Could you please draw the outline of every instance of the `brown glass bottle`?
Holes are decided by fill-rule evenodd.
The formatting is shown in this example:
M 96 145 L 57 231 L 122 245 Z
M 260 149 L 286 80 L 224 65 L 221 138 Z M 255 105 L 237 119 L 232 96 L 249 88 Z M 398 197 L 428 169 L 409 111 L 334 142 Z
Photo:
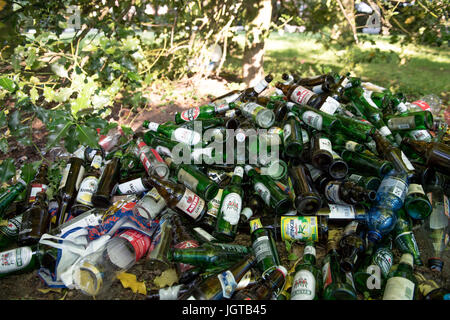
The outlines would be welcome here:
M 203 199 L 182 184 L 176 183 L 169 180 L 163 180 L 155 176 L 151 176 L 148 182 L 153 186 L 165 201 L 168 207 L 175 211 L 188 216 L 197 222 L 201 220 L 208 208 L 204 199 Z
M 74 202 L 85 170 L 84 166 L 84 162 L 83 155 L 78 156 L 79 152 L 77 155 L 78 149 L 74 157 L 70 158 L 69 162 L 63 172 L 61 181 L 59 187 L 58 195 L 56 197 L 59 203 L 59 210 L 57 214 L 58 226 L 66 222 L 69 217 L 69 213 L 72 206 Z
M 44 162 L 40 165 L 40 166 L 36 175 L 34 179 L 29 184 L 27 188 L 26 203 L 29 204 L 33 203 L 35 201 L 37 193 L 46 191 L 48 187 L 49 181 L 47 177 L 48 169 L 48 164 Z
M 97 190 L 93 195 L 91 200 L 94 207 L 103 208 L 107 208 L 111 206 L 111 196 L 115 193 L 117 184 L 119 179 L 120 160 L 122 156 L 122 151 L 119 150 L 114 153 L 113 158 L 106 163 L 98 184 Z
M 311 162 L 313 166 L 319 169 L 327 172 L 329 167 L 333 161 L 332 146 L 331 142 L 326 136 L 319 132 L 316 132 L 313 136 L 311 140 Z
M 50 217 L 48 213 L 47 197 L 45 192 L 39 192 L 36 196 L 34 201 L 29 209 L 26 210 L 23 214 L 18 236 L 18 242 L 19 246 L 27 246 L 32 245 L 38 243 L 42 235 L 47 232 L 50 222 Z
M 435 142 L 416 141 L 410 138 L 404 138 L 401 143 L 412 149 L 417 153 L 424 159 L 426 166 L 432 167 L 437 171 L 441 172 L 445 174 L 449 174 L 450 170 L 450 146 L 443 143 Z
M 86 172 L 82 181 L 79 188 L 76 199 L 76 203 L 81 205 L 87 209 L 92 208 L 92 196 L 96 193 L 98 186 L 99 179 L 101 175 L 101 169 L 100 171 L 103 159 L 101 150 L 96 150 L 89 167 Z M 72 216 L 76 216 L 87 210 L 72 210 L 71 213 Z
M 372 135 L 372 137 L 376 143 L 376 148 L 378 153 L 383 156 L 386 160 L 391 162 L 396 170 L 400 172 L 404 172 L 410 177 L 415 174 L 415 169 L 407 157 L 400 148 L 396 147 L 390 143 L 390 141 L 385 138 L 377 129 Z
M 372 190 L 368 190 L 358 185 L 352 181 L 329 181 L 325 186 L 323 192 L 325 196 L 328 201 L 335 204 L 352 205 L 362 202 L 370 202 L 374 201 L 376 196 L 376 192 Z
M 316 108 L 320 102 L 321 98 L 317 94 L 306 88 L 300 85 L 286 85 L 282 83 L 277 82 L 275 86 L 283 92 L 287 96 L 290 101 L 297 103 L 301 105 L 307 105 L 311 107 Z
M 273 295 L 277 296 L 282 289 L 285 283 L 287 274 L 287 270 L 282 266 L 278 266 L 265 277 L 260 279 L 257 284 L 256 284 L 250 288 L 238 291 L 233 295 L 232 300 L 271 300 Z
M 313 183 L 310 172 L 307 167 L 301 164 L 297 164 L 296 166 L 289 169 L 290 176 L 289 178 L 292 184 L 294 190 L 295 196 L 295 205 L 297 212 L 301 215 L 313 215 L 321 208 L 322 202 L 320 195 L 317 193 L 313 187 Z

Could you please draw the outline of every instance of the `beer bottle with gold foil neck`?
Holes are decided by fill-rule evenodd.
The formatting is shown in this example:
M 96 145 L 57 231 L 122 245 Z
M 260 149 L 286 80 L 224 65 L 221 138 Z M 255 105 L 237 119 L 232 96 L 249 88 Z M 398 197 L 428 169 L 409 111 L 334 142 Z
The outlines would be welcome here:
M 122 152 L 119 150 L 114 153 L 112 158 L 105 165 L 103 171 L 99 180 L 96 192 L 92 195 L 91 201 L 94 207 L 103 208 L 108 208 L 111 204 L 111 196 L 115 193 L 119 179 L 120 160 L 122 156 Z
M 70 159 L 62 174 L 61 183 L 60 181 L 57 197 L 59 204 L 59 210 L 57 214 L 58 220 L 57 225 L 60 225 L 67 221 L 69 217 L 70 210 L 75 200 L 81 182 L 84 175 L 85 170 L 84 163 L 84 153 L 85 147 L 82 147 L 75 151 L 74 155 Z
M 320 291 L 322 287 L 322 276 L 320 268 L 316 264 L 316 251 L 313 242 L 307 242 L 304 249 L 302 260 L 295 267 L 295 277 L 294 275 L 291 291 L 291 296 L 290 300 L 318 300 L 320 295 Z
M 341 270 L 340 261 L 340 256 L 338 252 L 338 245 L 341 235 L 341 231 L 338 229 L 330 229 L 327 244 L 327 254 L 323 260 L 322 274 L 323 278 L 323 300 L 356 300 L 357 298 L 356 292 L 354 287 L 353 280 L 351 273 L 346 273 Z
M 179 300 L 215 300 L 230 299 L 236 290 L 238 284 L 241 280 L 254 265 L 256 261 L 253 255 L 247 255 L 238 262 L 220 273 L 211 275 L 179 297 Z
M 163 180 L 156 176 L 150 176 L 149 182 L 157 191 L 167 204 L 168 207 L 175 211 L 188 216 L 195 221 L 200 221 L 208 209 L 205 200 L 200 197 L 194 192 L 182 184 L 173 182 L 169 180 Z
M 227 242 L 233 241 L 236 236 L 238 225 L 240 218 L 240 214 L 242 210 L 242 204 L 244 193 L 241 186 L 244 173 L 244 169 L 240 166 L 236 166 L 230 184 L 225 187 L 222 194 L 221 204 L 218 213 L 217 220 L 213 236 L 219 240 Z

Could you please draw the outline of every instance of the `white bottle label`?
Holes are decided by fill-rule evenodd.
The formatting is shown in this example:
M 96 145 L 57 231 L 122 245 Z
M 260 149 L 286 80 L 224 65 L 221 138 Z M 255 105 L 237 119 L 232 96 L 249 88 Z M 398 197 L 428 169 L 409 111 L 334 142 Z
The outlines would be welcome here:
M 356 152 L 356 148 L 359 144 L 357 142 L 351 141 L 346 141 L 345 146 L 345 148 L 346 150 Z
M 287 139 L 288 139 L 292 132 L 291 127 L 291 125 L 290 124 L 286 124 L 283 128 L 283 133 L 284 141 L 285 143 Z
M 48 186 L 44 184 L 32 184 L 31 187 L 29 199 L 29 203 L 35 202 L 36 196 L 39 192 L 46 192 Z
M 339 194 L 339 184 L 332 183 L 328 183 L 325 188 L 325 195 L 328 201 L 338 204 L 345 204 L 345 202 L 340 199 Z
M 407 169 L 411 170 L 415 170 L 414 166 L 412 165 L 410 161 L 407 157 L 403 152 L 402 150 L 401 153 L 401 157 L 405 165 L 406 165 Z
M 408 111 L 408 109 L 406 105 L 402 102 L 400 102 L 396 107 L 396 108 L 399 113 L 403 113 Z
M 307 111 L 302 114 L 302 120 L 308 125 L 318 130 L 322 130 L 322 120 L 323 122 L 322 116 L 312 111 Z
M 387 281 L 383 297 L 383 300 L 413 300 L 414 294 L 414 288 L 415 286 L 413 282 L 405 278 L 401 277 L 392 277 Z
M 257 238 L 252 245 L 253 251 L 255 255 L 255 257 L 258 263 L 262 261 L 264 259 L 269 256 L 272 256 L 272 254 L 269 237 L 267 236 L 262 236 L 258 238 Z
M 0 254 L 0 274 L 3 274 L 23 269 L 30 263 L 32 256 L 32 251 L 30 247 L 21 247 L 3 252 Z
M 138 179 L 131 180 L 118 185 L 118 189 L 121 195 L 122 194 L 135 194 L 143 192 L 147 190 L 144 186 L 141 178 L 136 178 Z
M 95 157 L 94 155 L 93 161 L 92 159 L 91 165 L 93 168 L 98 169 L 101 167 L 102 161 L 102 157 L 100 155 L 96 155 Z
M 63 171 L 61 179 L 59 186 L 59 190 L 65 187 L 69 172 L 71 167 L 71 163 L 67 164 Z
M 186 187 L 192 190 L 196 190 L 197 189 L 198 181 L 196 178 L 189 173 L 183 169 L 181 168 L 178 172 L 177 178 L 179 182 L 183 183 Z
M 340 106 L 339 102 L 331 97 L 327 97 L 327 98 L 321 107 L 320 110 L 321 111 L 331 115 L 333 115 Z
M 202 199 L 192 191 L 190 189 L 186 188 L 185 192 L 181 200 L 177 203 L 176 207 L 177 207 L 194 219 L 197 219 L 202 212 L 204 207 L 205 207 L 205 201 Z
M 319 149 L 325 150 L 330 152 L 331 154 L 332 152 L 332 145 L 330 140 L 326 138 L 320 138 L 319 141 Z
M 87 176 L 83 181 L 80 186 L 76 199 L 77 202 L 83 204 L 90 206 L 92 205 L 92 199 L 93 193 L 94 195 L 97 190 L 98 184 L 98 178 L 93 176 Z
M 363 176 L 355 174 L 351 174 L 349 177 L 349 180 L 354 181 L 356 183 L 358 183 L 363 177 Z
M 223 219 L 228 222 L 232 225 L 236 225 L 239 221 L 240 215 L 242 208 L 242 199 L 240 195 L 236 193 L 230 193 L 224 197 L 222 204 L 221 212 L 223 213 Z
M 308 131 L 302 128 L 301 131 L 302 135 L 302 139 L 303 143 L 304 144 L 308 143 L 310 141 L 308 132 L 306 132 Z
M 198 132 L 184 128 L 177 128 L 173 133 L 172 138 L 173 140 L 190 145 L 194 145 L 198 144 L 201 140 L 201 136 Z
M 379 129 L 380 134 L 385 137 L 389 135 L 392 135 L 392 133 L 390 129 L 386 126 L 383 126 L 383 127 Z
M 160 300 L 177 300 L 178 296 L 178 294 L 182 285 L 177 285 L 169 287 L 160 289 L 159 292 Z
M 313 92 L 318 94 L 323 92 L 322 87 L 322 85 L 315 85 L 317 86 L 313 86 L 312 89 Z
M 432 137 L 430 133 L 426 130 L 414 130 L 409 132 L 413 139 L 420 141 L 431 141 Z
M 303 255 L 308 254 L 316 256 L 316 248 L 315 250 L 314 246 L 306 246 L 304 250 Z
M 270 192 L 268 188 L 262 183 L 260 182 L 258 182 L 254 184 L 254 189 L 260 196 L 267 205 L 270 205 Z
M 238 176 L 241 178 L 243 178 L 244 171 L 243 167 L 239 166 L 236 166 L 234 170 L 234 171 L 233 175 Z
M 199 107 L 195 107 L 184 111 L 180 114 L 181 119 L 187 122 L 195 120 L 199 115 L 200 113 L 200 109 Z
M 159 124 L 154 122 L 150 122 L 148 126 L 148 129 L 152 131 L 156 132 L 159 126 Z
M 241 215 L 245 216 L 248 221 L 253 215 L 253 211 L 250 208 L 246 207 L 247 208 L 243 208 L 241 212 Z
M 332 219 L 354 219 L 355 217 L 355 210 L 353 206 L 349 205 L 332 204 L 328 204 L 328 205 L 330 209 L 330 213 L 329 218 Z
M 230 299 L 234 292 L 235 292 L 237 285 L 236 281 L 231 271 L 227 270 L 227 271 L 221 273 L 217 275 L 221 285 L 223 294 L 223 298 Z
M 260 93 L 270 84 L 263 78 L 263 79 L 256 84 L 253 89 L 259 94 Z
M 384 192 L 393 194 L 398 197 L 403 201 L 405 200 L 407 190 L 407 186 L 403 181 L 393 178 L 390 177 L 388 178 L 383 179 L 377 191 L 377 193 Z
M 423 189 L 422 185 L 418 184 L 411 184 L 408 186 L 408 190 L 407 195 L 409 195 L 413 193 L 418 193 L 424 195 L 425 195 L 425 193 Z
M 314 275 L 308 270 L 299 270 L 295 275 L 292 286 L 291 293 L 291 300 L 313 300 L 315 296 L 316 285 L 316 281 Z
M 299 87 L 295 88 L 291 95 L 291 100 L 301 105 L 306 105 L 310 99 L 315 93 L 301 86 L 297 86 Z
M 371 100 L 372 91 L 364 90 L 364 91 L 363 95 L 367 102 L 373 107 L 378 109 L 378 106 L 374 103 L 372 99 Z

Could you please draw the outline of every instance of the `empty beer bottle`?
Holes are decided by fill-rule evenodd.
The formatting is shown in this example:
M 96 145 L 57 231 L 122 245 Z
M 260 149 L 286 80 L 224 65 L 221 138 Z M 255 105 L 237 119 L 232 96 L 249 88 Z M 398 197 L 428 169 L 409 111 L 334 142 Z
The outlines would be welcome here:
M 353 173 L 348 176 L 348 180 L 355 182 L 357 185 L 369 190 L 377 191 L 381 183 L 381 179 L 377 177 L 373 176 L 364 176 L 354 173 Z
M 335 229 L 330 229 L 327 244 L 327 254 L 323 261 L 322 273 L 323 279 L 323 300 L 356 300 L 357 298 L 352 278 L 341 270 L 340 263 L 340 257 L 338 251 L 338 246 L 340 235 L 340 231 Z
M 332 147 L 331 141 L 327 137 L 321 133 L 317 131 L 312 138 L 311 143 L 311 164 L 318 169 L 323 171 L 327 171 L 333 160 Z
M 341 156 L 333 150 L 331 152 L 333 159 L 331 163 L 328 168 L 328 173 L 332 178 L 337 179 L 342 179 L 346 177 L 349 169 L 347 163 L 343 160 Z
M 35 200 L 37 193 L 41 192 L 45 192 L 47 190 L 49 183 L 49 181 L 47 177 L 48 169 L 48 164 L 44 162 L 42 162 L 39 168 L 37 173 L 34 178 L 30 183 L 27 188 L 26 203 L 30 204 Z
M 151 243 L 145 259 L 145 266 L 149 269 L 156 269 L 164 271 L 171 267 L 171 264 L 168 258 L 168 253 L 172 245 L 172 239 L 173 241 L 172 233 L 173 227 L 172 229 L 171 219 L 174 213 L 172 210 L 168 210 L 162 216 L 159 220 L 158 227 L 152 237 L 152 241 Z
M 394 242 L 396 247 L 403 253 L 409 253 L 413 256 L 415 264 L 419 266 L 423 265 L 420 254 L 419 248 L 414 234 L 412 230 L 412 221 L 403 208 L 397 211 L 397 221 L 395 227 L 393 231 Z
M 353 169 L 358 172 L 365 172 L 368 174 L 374 175 L 380 178 L 382 178 L 394 168 L 393 164 L 389 161 L 377 159 L 376 156 L 371 156 L 364 153 L 360 153 L 344 150 L 341 155 L 344 160 L 349 166 L 352 170 Z
M 314 108 L 318 107 L 319 103 L 320 103 L 320 99 L 319 95 L 308 89 L 303 86 L 295 84 L 290 85 L 286 85 L 279 82 L 275 86 L 283 92 L 288 99 L 293 102 L 297 103 L 301 105 L 306 105 L 310 106 Z
M 150 175 L 157 175 L 163 179 L 167 179 L 169 172 L 169 168 L 157 151 L 155 149 L 151 148 L 139 137 L 136 142 L 138 146 L 139 150 L 139 157 L 146 171 Z
M 245 99 L 250 100 L 251 98 L 255 98 L 268 87 L 269 83 L 273 80 L 273 74 L 269 74 L 262 79 L 253 87 L 251 87 L 245 90 Z
M 297 118 L 293 112 L 289 112 L 286 117 L 285 124 L 283 130 L 283 136 L 284 140 L 283 143 L 284 147 L 284 151 L 286 155 L 292 158 L 299 158 L 302 152 L 303 146 L 301 127 L 299 121 L 297 121 Z
M 363 202 L 369 203 L 375 200 L 376 196 L 376 192 L 372 190 L 368 190 L 358 185 L 354 182 L 349 180 L 345 181 L 332 180 L 327 183 L 324 188 L 323 193 L 328 201 L 335 204 L 346 204 L 353 205 L 358 203 Z
M 84 153 L 85 147 L 80 147 L 73 155 L 69 160 L 69 162 L 63 171 L 56 198 L 58 199 L 59 205 L 59 209 L 57 215 L 58 219 L 57 225 L 60 225 L 67 221 L 69 217 L 70 210 L 75 200 L 81 182 L 84 175 L 85 170 L 84 163 Z
M 277 215 L 283 214 L 289 211 L 291 207 L 291 203 L 288 195 L 285 194 L 270 177 L 258 174 L 254 168 L 249 165 L 245 165 L 244 169 L 246 174 L 250 179 L 253 185 L 254 190 L 257 192 L 266 205 L 273 209 Z
M 11 218 L 7 221 L 7 224 L 0 227 L 0 250 L 12 244 L 17 242 L 18 238 L 18 234 L 20 227 L 23 215 L 22 213 Z
M 179 297 L 179 300 L 215 300 L 230 299 L 234 293 L 239 282 L 255 264 L 255 258 L 251 255 L 247 255 L 229 268 L 217 274 L 211 275 Z
M 249 288 L 237 291 L 232 298 L 234 300 L 270 300 L 277 297 L 279 293 L 282 289 L 285 284 L 286 280 L 287 272 L 286 268 L 280 265 L 274 269 L 265 277 L 259 280 L 257 284 Z
M 167 122 L 162 124 L 158 124 L 158 123 L 145 120 L 143 123 L 143 127 L 151 130 L 151 131 L 159 133 L 172 140 L 172 141 L 176 141 L 180 143 L 183 143 L 189 146 L 193 146 L 201 143 L 201 135 L 199 132 L 189 129 L 184 128 L 175 124 Z
M 385 122 L 391 131 L 417 130 L 431 130 L 433 125 L 433 114 L 429 111 L 420 111 L 416 112 L 409 112 L 398 115 L 391 115 L 384 117 Z
M 416 288 L 417 281 L 413 273 L 413 268 L 414 264 L 412 255 L 408 253 L 404 253 L 401 257 L 400 261 L 397 268 L 389 277 L 386 283 L 383 295 L 383 300 L 414 300 Z
M 163 180 L 153 175 L 148 181 L 157 191 L 167 204 L 168 207 L 177 212 L 187 215 L 195 221 L 200 221 L 207 210 L 207 206 L 205 200 L 200 197 L 191 190 L 183 185 L 184 184 L 175 183 L 169 180 Z
M 346 272 L 353 272 L 358 266 L 361 263 L 362 257 L 366 249 L 365 237 L 366 235 L 366 226 L 362 223 L 355 220 L 349 223 L 345 228 L 343 232 L 342 236 L 339 242 L 339 249 L 341 257 L 341 268 Z
M 295 270 L 295 277 L 294 275 L 291 291 L 291 295 L 290 300 L 318 300 L 320 296 L 320 291 L 322 287 L 322 277 L 321 270 L 316 265 L 316 251 L 313 242 L 307 242 L 303 252 L 303 257 L 300 263 L 297 263 Z
M 415 141 L 409 138 L 403 138 L 402 143 L 413 150 L 423 158 L 426 166 L 431 167 L 440 172 L 447 174 L 450 172 L 450 146 L 442 143 L 436 142 Z
M 313 183 L 312 178 L 309 171 L 307 167 L 301 164 L 299 164 L 294 167 L 289 167 L 289 178 L 292 184 L 295 195 L 295 207 L 299 215 L 313 215 L 321 208 L 322 202 L 320 195 L 316 191 L 313 187 Z
M 0 196 L 0 217 L 1 219 L 11 204 L 26 188 L 26 183 L 22 179 L 18 179 L 17 183 L 14 185 L 8 187 Z
M 96 192 L 92 196 L 91 201 L 94 207 L 101 208 L 108 208 L 111 204 L 111 197 L 115 192 L 117 187 L 117 183 L 119 179 L 120 160 L 122 156 L 122 151 L 118 149 L 113 155 L 112 159 L 108 160 L 105 165 L 102 173 L 99 180 Z
M 339 120 L 334 116 L 308 106 L 295 104 L 290 106 L 291 111 L 297 114 L 300 120 L 302 120 L 307 126 L 315 129 L 321 131 L 323 131 L 329 134 L 333 134 L 340 130 Z
M 237 107 L 245 118 L 250 119 L 259 127 L 264 128 L 270 128 L 274 124 L 275 120 L 275 115 L 273 111 L 253 102 L 245 102 L 247 103 L 240 102 L 236 102 Z
M 348 138 L 355 141 L 364 143 L 368 142 L 372 140 L 371 135 L 375 132 L 376 128 L 369 122 L 349 117 L 344 115 L 336 114 L 335 117 L 339 120 L 338 124 L 339 124 L 338 132 L 344 135 Z
M 216 115 L 225 113 L 226 111 L 234 108 L 235 104 L 232 102 L 228 103 L 219 99 L 216 103 L 212 103 L 198 107 L 191 108 L 184 111 L 175 113 L 175 123 L 180 124 L 187 122 L 197 120 L 203 120 L 210 119 Z
M 329 136 L 330 141 L 332 142 L 333 148 L 338 147 L 351 151 L 356 152 L 361 152 L 365 150 L 366 148 L 363 144 L 347 139 L 346 136 L 338 132 L 334 134 Z
M 47 232 L 49 227 L 50 221 L 50 217 L 48 213 L 48 207 L 46 199 L 46 192 L 39 192 L 35 197 L 34 201 L 30 208 L 26 210 L 23 214 L 21 224 L 19 229 L 18 238 L 18 244 L 21 246 L 25 246 L 32 245 L 38 243 L 42 235 Z
M 408 191 L 405 199 L 404 208 L 409 215 L 414 219 L 419 220 L 424 219 L 430 215 L 432 211 L 432 206 L 428 198 L 425 194 L 425 191 L 420 183 L 410 183 L 408 187 Z M 417 180 L 413 182 L 418 182 Z
M 272 232 L 270 228 L 264 228 L 259 218 L 256 218 L 249 221 L 252 246 L 253 251 L 256 258 L 256 268 L 261 272 L 263 277 L 273 269 L 280 264 L 280 260 Z
M 101 169 L 103 158 L 100 150 L 98 150 L 93 158 L 89 168 L 87 169 L 79 188 L 76 199 L 75 201 L 88 207 L 93 207 L 92 200 L 92 196 L 96 193 L 100 176 L 101 176 Z M 73 216 L 73 213 L 70 214 Z
M 177 164 L 169 157 L 165 157 L 164 160 L 172 171 L 174 177 L 176 177 L 178 182 L 183 184 L 204 199 L 209 202 L 216 196 L 219 189 L 218 185 L 215 182 L 208 178 L 208 176 L 201 171 L 194 165 L 181 163 Z
M 204 216 L 200 222 L 201 226 L 205 228 L 208 232 L 212 233 L 216 227 L 217 221 L 218 212 L 221 205 L 222 196 L 224 189 L 219 189 L 216 195 L 212 200 L 208 202 L 207 206 L 208 208 Z
M 227 242 L 233 241 L 237 233 L 237 229 L 240 218 L 240 214 L 242 210 L 242 204 L 244 193 L 241 186 L 244 173 L 244 169 L 236 165 L 232 179 L 229 185 L 224 188 L 222 195 L 221 204 L 218 213 L 215 229 L 212 235 L 219 240 Z

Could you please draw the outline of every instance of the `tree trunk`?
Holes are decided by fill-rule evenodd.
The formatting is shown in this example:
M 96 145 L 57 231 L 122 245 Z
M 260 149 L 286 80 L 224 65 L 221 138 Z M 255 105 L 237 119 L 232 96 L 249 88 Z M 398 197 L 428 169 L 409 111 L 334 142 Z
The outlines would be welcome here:
M 260 79 L 264 77 L 263 63 L 263 59 L 265 51 L 265 39 L 268 35 L 269 31 L 272 13 L 272 0 L 258 0 L 254 1 L 246 1 L 247 16 L 255 18 L 248 22 L 248 29 L 246 36 L 245 47 L 243 57 L 243 63 L 242 76 L 246 85 L 250 87 L 254 86 Z
M 356 28 L 355 13 L 355 1 L 353 0 L 337 0 L 339 6 L 348 24 L 348 27 L 353 35 L 356 44 L 359 44 L 359 41 Z

